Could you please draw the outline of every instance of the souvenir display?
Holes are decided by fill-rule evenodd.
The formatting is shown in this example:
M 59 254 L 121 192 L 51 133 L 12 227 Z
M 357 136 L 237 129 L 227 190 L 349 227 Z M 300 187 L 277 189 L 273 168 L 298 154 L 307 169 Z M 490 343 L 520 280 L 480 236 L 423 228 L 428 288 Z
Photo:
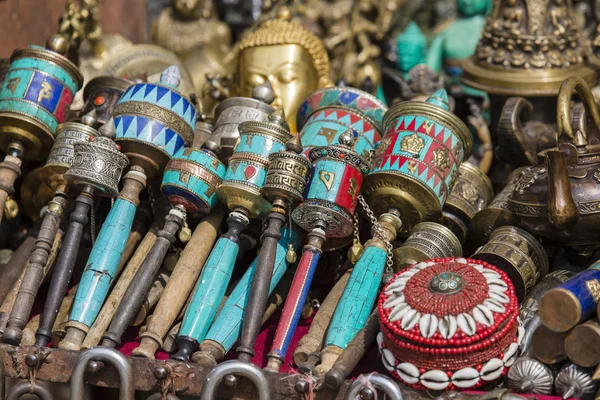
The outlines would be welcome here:
M 189 361 L 191 356 L 197 349 L 207 332 L 216 315 L 220 299 L 222 298 L 229 283 L 239 249 L 239 236 L 250 223 L 250 218 L 261 218 L 267 216 L 271 208 L 271 203 L 261 196 L 260 190 L 266 185 L 269 155 L 282 150 L 291 136 L 282 109 L 270 114 L 266 121 L 247 121 L 240 124 L 240 140 L 231 158 L 222 183 L 217 190 L 217 194 L 231 211 L 227 219 L 228 231 L 219 238 L 206 262 L 185 314 L 178 337 L 178 353 L 170 357 L 178 360 Z
M 328 237 L 343 237 L 351 235 L 353 231 L 353 216 L 358 202 L 358 198 L 364 177 L 369 171 L 367 162 L 352 149 L 355 139 L 353 131 L 349 129 L 338 138 L 340 144 L 322 147 L 313 147 L 310 151 L 309 156 L 313 164 L 312 177 L 305 195 L 305 200 L 292 213 L 292 218 L 297 224 L 308 232 L 308 242 L 304 247 L 289 294 L 285 302 L 268 358 L 267 370 L 278 371 L 281 366 L 302 311 L 317 263 L 320 257 L 322 245 Z
M 62 400 L 65 382 L 71 383 L 71 397 L 121 397 L 281 400 L 285 398 L 418 400 L 422 398 L 523 400 L 519 393 L 592 399 L 600 379 L 600 240 L 598 202 L 600 177 L 598 75 L 600 40 L 590 3 L 561 0 L 313 0 L 285 2 L 281 0 L 139 0 L 109 5 L 97 0 L 68 0 L 57 25 L 30 20 L 35 13 L 20 13 L 0 27 L 17 47 L 10 60 L 0 60 L 0 141 L 4 159 L 0 166 L 0 329 L 0 377 L 23 380 L 7 386 L 9 400 L 27 393 Z M 47 31 L 56 32 L 42 48 L 19 42 Z M 42 0 L 39 12 L 50 11 Z
M 393 377 L 413 387 L 437 390 L 478 387 L 503 376 L 514 362 L 518 354 L 519 345 L 517 341 L 518 316 L 517 301 L 513 286 L 507 274 L 486 262 L 460 258 L 445 258 L 418 263 L 399 273 L 385 286 L 379 299 L 378 308 L 381 331 L 377 338 L 383 364 Z
M 78 350 L 89 328 L 95 320 L 108 293 L 110 284 L 114 277 L 120 257 L 125 247 L 139 200 L 140 193 L 146 185 L 146 181 L 159 175 L 174 154 L 192 141 L 196 112 L 189 100 L 178 92 L 177 86 L 181 80 L 177 66 L 171 66 L 161 74 L 161 82 L 157 84 L 144 83 L 133 85 L 123 94 L 113 112 L 115 140 L 130 163 L 129 171 L 123 176 L 123 187 L 104 223 L 92 250 L 73 305 L 65 337 L 60 344 L 62 349 Z

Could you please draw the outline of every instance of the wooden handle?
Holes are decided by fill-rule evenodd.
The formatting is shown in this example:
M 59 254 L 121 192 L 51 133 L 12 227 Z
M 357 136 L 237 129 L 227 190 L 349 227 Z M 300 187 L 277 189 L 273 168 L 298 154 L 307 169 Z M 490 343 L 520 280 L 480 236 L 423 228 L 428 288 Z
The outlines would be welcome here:
M 222 222 L 225 212 L 222 207 L 217 207 L 197 226 L 190 240 L 181 254 L 162 295 L 149 321 L 145 332 L 140 335 L 141 342 L 139 347 L 133 350 L 133 355 L 140 356 L 153 359 L 155 353 L 162 344 L 163 337 L 166 335 L 180 313 L 195 284 L 217 236 L 218 229 Z

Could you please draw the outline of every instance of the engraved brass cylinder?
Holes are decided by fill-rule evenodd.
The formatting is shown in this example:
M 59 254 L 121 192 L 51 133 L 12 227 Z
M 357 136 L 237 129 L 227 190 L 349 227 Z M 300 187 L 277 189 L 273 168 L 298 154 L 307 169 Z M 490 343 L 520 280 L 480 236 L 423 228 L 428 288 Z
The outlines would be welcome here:
M 394 270 L 399 271 L 415 263 L 437 258 L 456 257 L 462 256 L 462 248 L 458 239 L 451 230 L 440 224 L 432 222 L 422 222 L 413 228 L 410 235 L 402 246 L 393 251 Z
M 493 232 L 488 243 L 478 249 L 470 258 L 486 261 L 507 273 L 514 285 L 517 297 L 521 303 L 529 291 L 549 272 L 549 264 L 547 255 L 540 242 L 527 232 L 517 227 L 506 226 L 497 229 Z

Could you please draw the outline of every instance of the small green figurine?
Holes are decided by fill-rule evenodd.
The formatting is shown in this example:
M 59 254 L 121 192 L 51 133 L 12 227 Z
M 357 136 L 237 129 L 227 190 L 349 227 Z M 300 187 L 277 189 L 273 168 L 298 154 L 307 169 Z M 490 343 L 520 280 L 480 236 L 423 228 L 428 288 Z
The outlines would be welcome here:
M 409 71 L 414 67 L 419 64 L 425 63 L 427 48 L 427 40 L 418 25 L 414 21 L 409 24 L 404 32 L 398 36 L 396 42 L 398 54 L 397 64 L 405 79 L 407 79 Z
M 427 65 L 433 70 L 439 73 L 443 67 L 450 81 L 458 80 L 462 72 L 462 62 L 474 53 L 485 23 L 485 15 L 491 10 L 492 0 L 457 0 L 458 18 L 447 23 L 445 27 L 440 31 L 436 35 L 432 41 L 427 56 Z

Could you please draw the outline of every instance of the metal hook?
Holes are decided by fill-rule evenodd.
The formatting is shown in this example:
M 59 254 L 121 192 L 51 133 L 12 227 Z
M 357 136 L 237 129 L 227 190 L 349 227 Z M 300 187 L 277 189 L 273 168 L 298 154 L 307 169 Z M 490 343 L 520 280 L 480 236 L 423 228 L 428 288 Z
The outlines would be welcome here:
M 345 400 L 355 400 L 359 395 L 360 391 L 366 387 L 363 383 L 365 379 L 374 387 L 383 391 L 390 400 L 403 400 L 403 396 L 401 391 L 397 384 L 390 378 L 386 376 L 375 373 L 368 375 L 361 375 L 351 384 L 345 396 Z
M 209 400 L 216 399 L 216 389 L 221 380 L 228 376 L 235 374 L 242 376 L 253 382 L 257 389 L 258 395 L 258 399 L 263 400 L 271 400 L 270 386 L 266 377 L 262 370 L 252 364 L 243 362 L 238 360 L 230 360 L 220 364 L 211 371 L 206 377 L 202 389 L 200 398 L 203 400 Z M 231 386 L 235 386 L 235 378 L 227 383 Z
M 120 379 L 119 400 L 134 400 L 135 393 L 132 368 L 125 356 L 116 350 L 109 348 L 101 347 L 97 347 L 86 351 L 81 354 L 76 363 L 71 378 L 71 400 L 80 400 L 84 399 L 84 378 L 88 363 L 91 361 L 102 361 L 112 365 L 117 369 Z
M 16 400 L 20 399 L 23 395 L 31 393 L 32 388 L 30 382 L 23 381 L 12 387 L 7 395 L 6 400 Z M 42 400 L 52 400 L 55 398 L 53 396 L 46 386 L 38 384 L 33 387 L 33 392 L 36 396 Z

